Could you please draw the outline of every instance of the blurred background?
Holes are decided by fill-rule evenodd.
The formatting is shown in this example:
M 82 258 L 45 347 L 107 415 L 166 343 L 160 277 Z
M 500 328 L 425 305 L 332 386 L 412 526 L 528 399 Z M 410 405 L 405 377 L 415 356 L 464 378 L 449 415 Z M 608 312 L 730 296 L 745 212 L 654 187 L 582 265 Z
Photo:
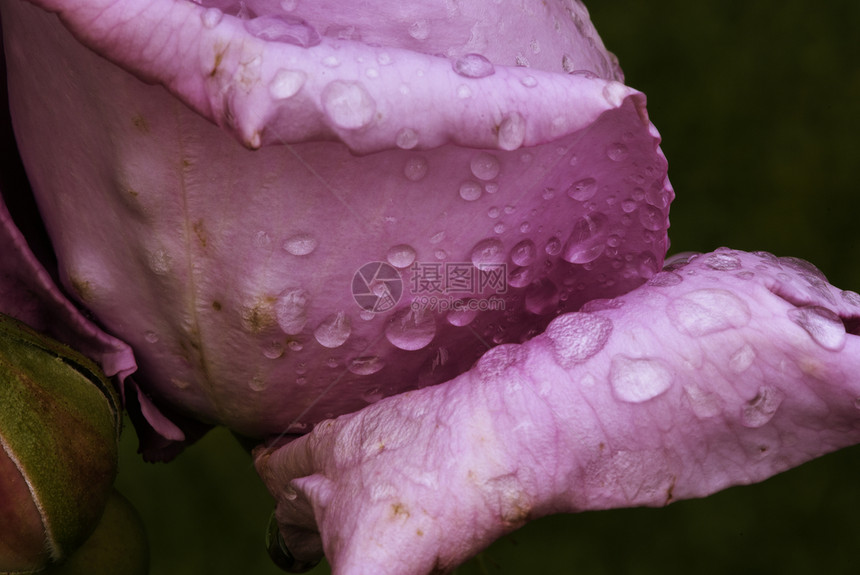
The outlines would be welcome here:
M 671 211 L 673 251 L 709 251 L 721 245 L 805 258 L 815 263 L 838 286 L 860 292 L 860 257 L 858 171 L 860 162 L 860 48 L 855 32 L 860 22 L 860 1 L 840 0 L 812 3 L 795 0 L 650 0 L 592 0 L 586 4 L 605 43 L 620 59 L 628 84 L 647 93 L 651 118 L 662 134 L 677 198 Z M 538 521 L 501 540 L 457 573 L 540 574 L 753 573 L 757 574 L 856 573 L 860 523 L 860 449 L 849 449 L 806 465 L 756 486 L 731 489 L 705 500 L 676 503 L 665 509 L 639 509 L 553 517 Z M 224 429 L 214 431 L 168 466 L 144 464 L 136 454 L 136 439 L 130 426 L 124 435 L 119 488 L 137 506 L 147 526 L 152 547 L 152 575 L 279 574 L 263 550 L 264 532 L 273 503 L 255 475 L 248 456 Z M 328 573 L 325 564 L 313 572 Z

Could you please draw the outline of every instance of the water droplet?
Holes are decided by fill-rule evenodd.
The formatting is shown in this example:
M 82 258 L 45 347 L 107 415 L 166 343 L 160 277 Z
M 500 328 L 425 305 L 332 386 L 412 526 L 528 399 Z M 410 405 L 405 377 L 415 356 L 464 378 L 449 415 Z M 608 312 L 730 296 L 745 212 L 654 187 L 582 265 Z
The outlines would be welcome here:
M 682 276 L 674 272 L 661 271 L 657 274 L 646 283 L 650 286 L 661 287 L 671 287 L 680 284 L 683 280 Z
M 283 249 L 295 256 L 303 256 L 311 254 L 316 248 L 318 244 L 317 240 L 312 235 L 305 233 L 301 233 L 288 238 L 283 244 Z
M 598 315 L 585 313 L 570 313 L 558 317 L 551 322 L 545 332 L 552 342 L 554 355 L 559 364 L 566 369 L 570 369 L 579 363 L 585 362 L 603 349 L 613 330 L 613 325 L 610 319 Z
M 365 72 L 366 77 L 373 79 L 373 78 L 377 78 L 379 77 L 379 73 L 378 69 L 374 68 L 367 68 Z
M 255 235 L 253 239 L 253 243 L 255 247 L 263 249 L 268 248 L 271 244 L 271 239 L 267 232 L 263 231 L 258 231 Z
M 285 69 L 281 69 L 277 71 L 269 85 L 269 92 L 272 97 L 279 100 L 287 99 L 297 94 L 304 84 L 307 78 L 306 72 Z
M 728 329 L 743 327 L 749 323 L 751 316 L 750 309 L 745 302 L 729 291 L 718 289 L 700 289 L 686 294 L 669 302 L 667 312 L 671 322 L 681 332 L 696 337 L 720 332 Z
M 575 62 L 571 56 L 567 54 L 563 54 L 562 59 L 562 68 L 565 72 L 570 73 L 575 72 L 576 68 Z
M 528 266 L 534 261 L 536 253 L 536 247 L 533 241 L 526 239 L 515 245 L 511 252 L 511 258 L 514 263 L 519 266 Z
M 322 91 L 321 97 L 323 106 L 328 117 L 336 126 L 346 129 L 357 129 L 367 126 L 373 120 L 376 110 L 376 103 L 364 87 L 358 83 L 335 80 L 327 85 Z
M 557 311 L 559 300 L 559 290 L 553 281 L 548 278 L 542 278 L 529 285 L 526 289 L 524 296 L 524 306 L 526 310 L 536 315 L 545 315 Z
M 172 258 L 165 249 L 158 249 L 148 254 L 148 261 L 150 269 L 157 275 L 165 275 L 170 272 L 172 265 Z
M 424 348 L 433 340 L 436 330 L 434 315 L 422 309 L 414 309 L 410 308 L 403 309 L 393 317 L 386 330 L 385 334 L 390 343 L 402 350 L 411 351 Z
M 607 148 L 606 152 L 608 157 L 613 161 L 619 162 L 622 161 L 628 157 L 629 153 L 627 146 L 621 143 L 613 143 Z
M 506 254 L 502 243 L 499 239 L 490 238 L 481 241 L 474 246 L 471 253 L 471 260 L 474 266 L 482 271 L 491 270 L 503 264 L 506 259 Z
M 297 352 L 302 351 L 303 347 L 302 343 L 296 340 L 292 340 L 287 343 L 288 348 L 292 351 Z
M 417 133 L 413 130 L 409 128 L 402 128 L 397 134 L 395 138 L 395 143 L 398 148 L 409 150 L 415 147 L 418 143 L 419 139 Z
M 498 176 L 500 169 L 500 165 L 498 159 L 494 156 L 485 152 L 481 152 L 472 157 L 470 164 L 471 171 L 474 176 L 480 180 L 486 181 L 494 179 Z
M 349 371 L 357 375 L 371 375 L 380 371 L 385 365 L 384 361 L 380 358 L 375 356 L 365 356 L 361 357 L 357 357 L 350 361 L 348 368 Z
M 495 206 L 488 208 L 488 216 L 492 219 L 498 218 L 500 214 L 500 208 L 496 206 Z
M 269 359 L 279 359 L 285 353 L 285 349 L 282 343 L 276 341 L 272 341 L 264 346 L 262 352 L 264 356 Z
M 525 287 L 530 284 L 533 278 L 533 273 L 531 268 L 527 267 L 517 267 L 510 272 L 508 276 L 508 285 L 517 288 Z
M 424 40 L 428 38 L 430 33 L 429 28 L 429 24 L 426 20 L 422 19 L 414 22 L 409 26 L 408 32 L 410 36 L 417 40 Z
M 635 264 L 637 273 L 640 277 L 647 280 L 653 278 L 660 270 L 659 261 L 653 253 L 649 251 L 646 251 L 639 254 L 636 258 Z M 608 240 L 606 244 L 611 246 L 611 244 Z
M 845 290 L 841 294 L 842 298 L 848 303 L 856 307 L 860 307 L 860 294 L 853 291 Z
M 441 243 L 445 238 L 446 234 L 445 235 L 445 231 L 440 231 L 433 235 L 429 240 L 430 243 L 434 245 Z
M 524 222 L 520 225 L 519 230 L 520 232 L 526 234 L 524 233 L 528 233 L 531 229 L 531 224 L 528 222 Z
M 312 26 L 302 19 L 287 15 L 279 16 L 263 16 L 243 21 L 247 31 L 254 36 L 265 41 L 275 41 L 307 48 L 318 45 L 321 41 L 320 35 Z
M 506 228 L 505 224 L 500 222 L 500 223 L 495 224 L 493 229 L 495 234 L 502 234 L 505 232 Z
M 569 197 L 578 201 L 585 201 L 590 199 L 597 193 L 597 184 L 595 178 L 584 178 L 570 185 L 566 192 Z
M 459 189 L 459 194 L 461 198 L 467 201 L 475 201 L 479 199 L 483 192 L 483 188 L 479 183 L 472 181 L 467 181 L 462 183 Z
M 673 381 L 673 375 L 670 369 L 659 358 L 635 358 L 620 354 L 612 359 L 610 370 L 610 380 L 615 397 L 622 401 L 633 403 L 641 403 L 660 396 L 670 388 Z
M 459 75 L 464 77 L 477 79 L 489 76 L 495 73 L 494 65 L 485 57 L 479 54 L 471 53 L 456 59 L 452 64 L 454 71 Z
M 520 79 L 520 83 L 524 86 L 530 88 L 537 86 L 538 82 L 533 76 L 526 76 Z
M 329 357 L 325 362 L 325 365 L 328 367 L 332 369 L 339 367 L 339 364 L 337 359 L 333 357 Z
M 722 401 L 718 395 L 692 384 L 684 387 L 684 391 L 694 413 L 700 419 L 705 419 L 713 417 L 723 412 Z
M 631 213 L 635 210 L 637 206 L 637 202 L 632 199 L 627 199 L 622 202 L 621 206 L 624 213 Z
M 472 94 L 471 89 L 467 86 L 463 85 L 459 85 L 456 91 L 457 97 L 461 99 L 466 99 L 470 98 Z
M 446 319 L 452 326 L 462 327 L 470 324 L 477 316 L 479 312 L 478 311 L 477 306 L 471 305 L 470 300 L 462 301 L 462 304 L 457 306 L 447 314 Z
M 262 391 L 266 389 L 269 383 L 263 378 L 259 376 L 254 376 L 248 383 L 248 387 L 253 391 Z
M 666 218 L 661 210 L 651 205 L 645 205 L 641 206 L 638 212 L 640 222 L 645 229 L 653 231 L 658 231 L 666 228 Z
M 741 422 L 743 426 L 750 428 L 758 428 L 763 426 L 772 419 L 785 397 L 784 392 L 777 388 L 772 386 L 762 386 L 755 397 L 744 405 L 741 412 Z
M 545 247 L 545 251 L 548 255 L 553 256 L 558 255 L 561 251 L 562 245 L 560 240 L 555 237 L 551 237 L 547 242 Z
M 499 148 L 508 151 L 514 150 L 522 146 L 524 142 L 526 133 L 525 119 L 518 113 L 514 112 L 509 116 L 505 117 L 499 125 L 497 140 Z
M 286 289 L 277 299 L 274 306 L 275 313 L 278 324 L 283 332 L 290 335 L 300 333 L 307 321 L 307 308 L 309 300 L 308 294 L 305 289 Z
M 147 331 L 144 333 L 144 337 L 148 343 L 154 344 L 158 342 L 159 340 L 159 336 L 153 331 Z
M 439 260 L 443 260 L 448 257 L 447 256 L 447 252 L 443 249 L 439 249 L 434 251 L 434 257 Z
M 216 8 L 207 8 L 200 17 L 205 28 L 211 29 L 218 25 L 221 21 L 223 17 L 223 12 Z
M 366 321 L 370 321 L 376 318 L 376 314 L 374 311 L 370 310 L 362 310 L 359 312 L 359 316 L 362 320 Z
M 827 308 L 816 306 L 805 306 L 788 310 L 788 318 L 804 329 L 815 342 L 825 349 L 832 351 L 839 351 L 844 347 L 847 337 L 845 327 L 839 316 Z
M 315 339 L 323 346 L 331 349 L 336 348 L 344 344 L 351 334 L 351 319 L 342 312 L 338 312 L 329 316 L 318 326 L 314 332 Z
M 404 169 L 404 174 L 407 179 L 414 182 L 420 181 L 426 176 L 428 169 L 428 161 L 423 157 L 412 157 L 407 160 Z
M 720 271 L 729 271 L 739 269 L 742 267 L 740 259 L 733 255 L 725 253 L 713 253 L 704 260 L 705 265 L 712 269 Z
M 729 359 L 728 367 L 731 371 L 736 374 L 744 373 L 754 362 L 756 355 L 754 349 L 748 344 L 743 344 L 739 349 L 735 351 Z
M 411 265 L 415 261 L 416 255 L 416 251 L 410 245 L 404 244 L 400 244 L 392 247 L 388 250 L 387 257 L 388 262 L 393 266 L 397 268 L 405 268 Z
M 476 370 L 481 380 L 490 383 L 496 382 L 499 378 L 508 374 L 515 365 L 524 361 L 527 356 L 527 352 L 522 346 L 515 344 L 504 344 L 491 349 L 482 356 L 476 365 Z
M 606 219 L 602 214 L 596 213 L 581 218 L 574 223 L 573 229 L 564 247 L 562 258 L 566 261 L 576 264 L 584 264 L 596 260 L 603 252 L 606 246 L 607 229 L 605 225 Z
M 489 194 L 493 194 L 497 192 L 499 187 L 498 183 L 494 182 L 489 182 L 484 185 L 484 187 L 485 191 Z

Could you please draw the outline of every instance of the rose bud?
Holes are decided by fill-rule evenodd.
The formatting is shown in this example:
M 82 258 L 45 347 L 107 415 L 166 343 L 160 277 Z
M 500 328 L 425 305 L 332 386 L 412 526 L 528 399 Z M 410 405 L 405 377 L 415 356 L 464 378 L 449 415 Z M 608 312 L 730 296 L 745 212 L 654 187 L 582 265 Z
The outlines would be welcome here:
M 118 441 L 121 418 L 118 399 L 113 388 L 94 363 L 67 347 L 37 333 L 18 321 L 0 313 L 0 518 L 0 572 L 25 573 L 40 570 L 53 563 L 62 561 L 87 540 L 102 516 L 117 471 Z

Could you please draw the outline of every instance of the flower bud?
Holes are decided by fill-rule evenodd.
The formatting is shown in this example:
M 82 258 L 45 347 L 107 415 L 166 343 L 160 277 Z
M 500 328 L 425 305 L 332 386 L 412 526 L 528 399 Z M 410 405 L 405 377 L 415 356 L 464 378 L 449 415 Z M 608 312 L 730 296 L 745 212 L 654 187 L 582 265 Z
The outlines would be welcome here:
M 0 519 L 0 573 L 28 573 L 65 559 L 89 537 L 101 517 L 116 474 L 120 415 L 119 402 L 114 390 L 95 364 L 69 348 L 35 332 L 16 320 L 0 314 Z

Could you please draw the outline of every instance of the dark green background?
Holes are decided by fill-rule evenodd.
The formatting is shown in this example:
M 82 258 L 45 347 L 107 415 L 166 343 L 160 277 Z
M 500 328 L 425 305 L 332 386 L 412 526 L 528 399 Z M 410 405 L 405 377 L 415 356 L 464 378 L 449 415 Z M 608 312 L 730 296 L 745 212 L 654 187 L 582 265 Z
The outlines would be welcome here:
M 806 258 L 818 265 L 838 286 L 860 291 L 860 262 L 858 170 L 860 163 L 860 42 L 853 38 L 860 26 L 860 1 L 839 1 L 593 0 L 588 7 L 607 46 L 619 56 L 629 84 L 648 94 L 650 116 L 662 134 L 677 198 L 671 211 L 673 251 L 707 251 L 721 245 Z M 860 449 L 851 449 L 819 460 L 757 486 L 733 489 L 702 501 L 681 502 L 660 510 L 640 509 L 546 518 L 502 540 L 483 555 L 485 572 L 504 574 L 574 573 L 591 574 L 664 573 L 857 573 L 860 535 Z M 272 505 L 244 453 L 223 429 L 213 433 L 170 465 L 147 465 L 136 458 L 133 430 L 125 434 L 119 486 L 140 510 L 149 529 L 153 555 L 152 575 L 275 574 L 262 548 L 264 530 Z M 461 573 L 480 573 L 476 562 L 461 569 Z

